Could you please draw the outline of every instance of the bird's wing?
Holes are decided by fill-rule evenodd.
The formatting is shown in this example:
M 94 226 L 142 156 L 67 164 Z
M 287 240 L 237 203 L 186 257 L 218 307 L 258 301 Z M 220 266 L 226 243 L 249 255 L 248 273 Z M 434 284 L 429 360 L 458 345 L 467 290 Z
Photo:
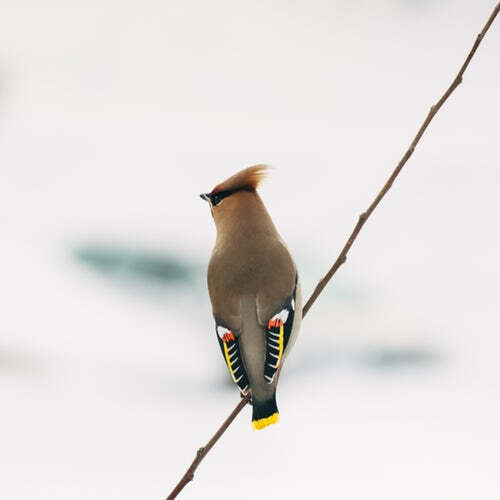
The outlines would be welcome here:
M 217 337 L 223 355 L 232 379 L 236 383 L 243 394 L 246 394 L 249 386 L 247 374 L 246 374 L 242 360 L 238 339 L 234 332 L 225 326 L 216 318 L 216 327 Z
M 273 316 L 268 320 L 265 328 L 266 336 L 266 356 L 264 368 L 264 377 L 269 384 L 272 383 L 283 359 L 283 356 L 289 341 L 291 335 L 295 312 L 295 308 L 296 284 L 293 293 L 293 294 L 287 298 L 283 304 Z

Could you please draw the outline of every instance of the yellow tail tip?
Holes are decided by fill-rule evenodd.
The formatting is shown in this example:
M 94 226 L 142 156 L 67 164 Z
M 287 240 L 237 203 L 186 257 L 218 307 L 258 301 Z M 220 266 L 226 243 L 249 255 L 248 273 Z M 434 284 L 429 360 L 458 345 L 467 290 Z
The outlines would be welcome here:
M 269 425 L 277 423 L 279 420 L 279 413 L 275 412 L 277 413 L 275 413 L 268 417 L 257 420 L 252 421 L 253 428 L 257 430 L 261 430 Z

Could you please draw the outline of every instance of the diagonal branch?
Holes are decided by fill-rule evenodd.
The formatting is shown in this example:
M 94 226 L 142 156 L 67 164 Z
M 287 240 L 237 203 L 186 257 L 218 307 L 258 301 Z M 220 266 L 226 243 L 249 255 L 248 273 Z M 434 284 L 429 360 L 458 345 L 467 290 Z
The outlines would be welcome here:
M 188 482 L 192 481 L 194 477 L 194 473 L 199 464 L 236 417 L 249 401 L 251 396 L 248 393 L 238 404 L 232 412 L 223 423 L 214 435 L 206 445 L 198 449 L 194 460 L 182 478 L 168 497 L 167 500 L 171 500 L 175 498 Z
M 303 308 L 303 316 L 305 316 L 322 291 L 341 265 L 345 263 L 348 253 L 351 247 L 365 223 L 392 185 L 394 181 L 414 151 L 421 137 L 436 114 L 451 94 L 462 82 L 463 75 L 483 38 L 500 11 L 500 3 L 498 3 L 481 31 L 477 37 L 469 53 L 454 80 L 436 104 L 431 107 L 425 119 L 412 142 L 381 190 L 367 209 L 359 216 L 358 221 L 340 253 L 331 268 L 318 284 Z M 187 483 L 193 480 L 195 470 L 206 455 L 249 401 L 251 395 L 247 395 L 242 399 L 206 445 L 198 450 L 195 459 L 179 482 L 167 498 L 167 500 L 174 500 Z
M 430 123 L 436 114 L 451 94 L 462 82 L 462 77 L 478 47 L 497 15 L 500 9 L 500 2 L 493 11 L 480 34 L 476 38 L 475 42 L 472 48 L 454 80 L 436 104 L 430 107 L 428 114 L 406 152 L 401 159 L 382 189 L 365 212 L 360 215 L 357 223 L 339 255 L 334 263 L 328 272 L 316 287 L 313 293 L 303 308 L 303 316 L 307 313 L 315 301 L 326 285 L 335 273 L 346 260 L 349 251 L 353 243 L 356 239 L 363 226 L 374 210 L 391 187 L 394 181 L 406 163 L 413 153 L 417 144 Z

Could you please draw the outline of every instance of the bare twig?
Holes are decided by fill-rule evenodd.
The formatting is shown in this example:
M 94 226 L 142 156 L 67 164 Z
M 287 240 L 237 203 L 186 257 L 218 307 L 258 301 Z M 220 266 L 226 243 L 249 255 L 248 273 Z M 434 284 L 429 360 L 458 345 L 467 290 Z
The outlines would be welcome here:
M 472 48 L 454 80 L 436 104 L 431 107 L 425 119 L 412 142 L 383 187 L 366 211 L 360 214 L 358 221 L 340 253 L 329 271 L 318 284 L 303 308 L 303 317 L 307 314 L 311 307 L 327 284 L 339 268 L 346 261 L 347 255 L 351 247 L 365 223 L 392 185 L 394 181 L 414 151 L 420 139 L 435 115 L 458 85 L 462 84 L 462 77 L 478 47 L 500 10 L 500 3 L 498 3 L 474 43 Z M 193 480 L 195 471 L 202 460 L 249 401 L 251 395 L 247 395 L 242 399 L 206 445 L 198 450 L 195 459 L 174 489 L 166 499 L 173 500 L 189 481 Z
M 167 498 L 167 500 L 171 500 L 175 498 L 188 482 L 192 481 L 194 477 L 194 473 L 199 464 L 236 417 L 244 407 L 250 401 L 250 394 L 244 396 L 232 412 L 223 423 L 214 435 L 206 445 L 198 449 L 194 460 L 184 475 L 174 489 Z
M 436 104 L 431 107 L 426 118 L 417 133 L 410 146 L 401 159 L 382 189 L 365 212 L 361 213 L 357 223 L 339 255 L 334 263 L 328 272 L 316 287 L 313 293 L 303 308 L 303 316 L 307 313 L 315 301 L 326 285 L 335 273 L 346 260 L 347 254 L 366 221 L 390 188 L 398 175 L 407 161 L 413 153 L 420 139 L 437 112 L 455 89 L 462 83 L 462 77 L 476 51 L 484 36 L 493 22 L 500 9 L 500 2 L 493 11 L 480 34 L 478 35 L 472 48 L 454 80 Z

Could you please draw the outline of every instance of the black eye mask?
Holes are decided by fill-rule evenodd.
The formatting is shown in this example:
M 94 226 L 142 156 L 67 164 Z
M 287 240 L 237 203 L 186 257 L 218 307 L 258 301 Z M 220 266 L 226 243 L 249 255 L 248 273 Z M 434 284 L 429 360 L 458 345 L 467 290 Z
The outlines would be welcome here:
M 209 195 L 210 201 L 212 205 L 212 206 L 216 206 L 220 204 L 224 198 L 228 197 L 229 196 L 235 192 L 233 191 L 221 191 Z

